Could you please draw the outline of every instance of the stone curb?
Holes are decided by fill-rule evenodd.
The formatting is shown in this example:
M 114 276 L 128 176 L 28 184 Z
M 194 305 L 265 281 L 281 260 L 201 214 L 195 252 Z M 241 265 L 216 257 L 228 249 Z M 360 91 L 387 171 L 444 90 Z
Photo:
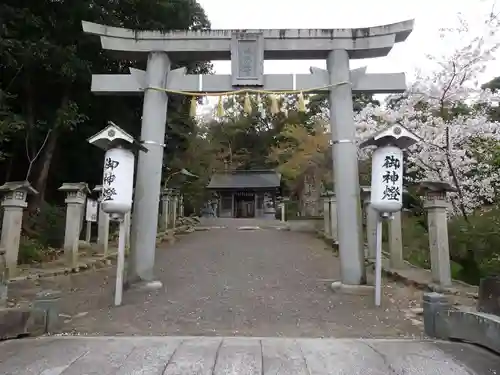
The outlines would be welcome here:
M 411 286 L 424 291 L 428 291 L 472 298 L 478 300 L 478 292 L 465 292 L 453 287 L 443 287 L 432 283 L 420 282 L 406 276 L 394 269 L 388 269 L 383 264 L 382 271 L 386 277 L 388 277 L 395 281 L 401 282 L 407 286 Z M 334 244 L 332 244 L 332 239 L 325 236 L 325 235 L 322 231 L 318 231 L 317 234 L 320 238 L 324 240 L 326 244 L 330 246 L 335 250 L 336 248 Z M 368 266 L 375 266 L 375 261 L 371 259 L 365 259 L 365 264 Z M 453 283 L 460 284 L 470 288 L 475 286 L 473 286 L 458 280 L 453 280 Z M 415 269 L 420 269 L 417 267 L 405 260 L 405 263 L 407 267 Z M 388 259 L 387 254 L 383 254 L 384 259 Z
M 34 280 L 42 278 L 79 273 L 82 271 L 99 268 L 103 268 L 109 264 L 110 260 L 115 259 L 117 255 L 116 251 L 104 257 L 95 259 L 91 259 L 74 267 L 61 266 L 60 268 L 38 272 L 32 274 L 21 276 L 14 277 L 9 280 L 9 283 L 30 280 Z
M 445 294 L 472 298 L 477 299 L 478 297 L 478 293 L 465 292 L 455 287 L 445 287 L 432 283 L 418 281 L 407 276 L 395 269 L 389 269 L 383 265 L 382 272 L 388 277 L 395 281 L 401 282 L 408 286 L 411 286 L 421 290 Z M 421 269 L 405 260 L 404 262 L 408 268 Z M 452 283 L 462 284 L 466 287 L 473 287 L 473 286 L 454 279 Z M 372 259 L 367 259 L 366 262 L 371 266 L 375 266 L 375 261 Z M 384 259 L 388 260 L 387 254 L 383 254 Z
M 103 268 L 109 265 L 111 260 L 116 258 L 118 252 L 113 252 L 104 257 L 90 259 L 80 263 L 74 267 L 62 266 L 55 269 L 48 269 L 43 271 L 35 272 L 32 274 L 14 277 L 9 280 L 9 283 L 11 283 L 29 280 L 34 280 L 42 278 L 66 275 L 79 273 L 83 271 L 94 269 Z M 182 226 L 180 227 L 176 227 L 173 236 L 181 234 L 182 235 L 191 233 L 188 226 Z M 168 240 L 164 237 L 171 234 L 166 232 L 162 233 L 161 240 L 157 243 L 162 243 Z
M 328 237 L 323 231 L 318 230 L 317 232 L 316 230 L 316 235 L 326 243 L 326 245 L 327 245 L 332 248 L 333 252 L 338 252 L 338 247 L 339 245 L 337 241 L 334 241 L 332 237 Z
M 348 285 L 344 284 L 340 281 L 336 281 L 331 284 L 330 288 L 335 292 L 338 293 L 354 295 L 360 295 L 364 296 L 369 295 L 373 295 L 375 287 L 372 285 Z
M 491 314 L 481 313 L 465 307 L 456 307 L 451 305 L 449 300 L 444 294 L 432 292 L 424 294 L 423 308 L 425 333 L 430 337 L 447 340 L 467 342 L 468 343 L 478 345 L 500 354 L 500 317 Z
M 466 297 L 478 299 L 478 292 L 466 292 L 454 287 L 445 287 L 432 283 L 418 281 L 411 278 L 399 272 L 395 269 L 389 269 L 383 265 L 382 271 L 386 276 L 396 281 L 404 283 L 405 285 L 414 287 L 421 290 L 426 291 L 435 292 L 444 294 L 451 295 Z M 454 283 L 463 284 L 468 287 L 474 287 L 472 286 L 459 281 L 453 280 Z M 417 267 L 406 261 L 405 262 L 408 267 L 419 269 Z M 374 260 L 368 259 L 367 261 L 370 265 L 374 266 L 375 263 Z

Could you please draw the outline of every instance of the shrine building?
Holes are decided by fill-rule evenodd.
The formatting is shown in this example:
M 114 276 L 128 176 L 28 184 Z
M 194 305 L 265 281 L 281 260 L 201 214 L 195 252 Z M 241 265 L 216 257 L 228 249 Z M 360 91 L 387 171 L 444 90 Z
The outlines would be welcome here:
M 236 170 L 213 174 L 207 188 L 214 193 L 218 202 L 216 215 L 219 217 L 230 218 L 275 218 L 275 213 L 276 197 L 280 194 L 281 174 L 273 170 Z

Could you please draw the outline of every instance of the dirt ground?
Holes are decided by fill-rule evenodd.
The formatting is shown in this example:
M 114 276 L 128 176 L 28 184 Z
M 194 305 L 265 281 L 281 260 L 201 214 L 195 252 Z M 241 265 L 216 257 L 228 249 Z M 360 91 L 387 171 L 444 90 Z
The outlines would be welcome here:
M 69 333 L 107 335 L 191 335 L 214 336 L 356 337 L 370 338 L 391 337 L 421 337 L 423 325 L 408 311 L 417 309 L 423 296 L 421 291 L 384 279 L 383 307 L 375 309 L 372 296 L 359 296 L 334 293 L 328 285 L 339 278 L 339 259 L 325 246 L 324 242 L 308 234 L 284 231 L 269 227 L 247 230 L 238 229 L 242 223 L 237 220 L 222 222 L 219 227 L 186 235 L 173 245 L 164 245 L 157 250 L 156 276 L 163 284 L 163 288 L 153 292 L 130 290 L 125 293 L 123 307 L 112 307 L 115 276 L 115 266 L 79 274 L 13 283 L 10 288 L 10 297 L 18 302 L 31 299 L 35 293 L 43 289 L 62 290 L 61 315 L 64 320 L 62 331 Z

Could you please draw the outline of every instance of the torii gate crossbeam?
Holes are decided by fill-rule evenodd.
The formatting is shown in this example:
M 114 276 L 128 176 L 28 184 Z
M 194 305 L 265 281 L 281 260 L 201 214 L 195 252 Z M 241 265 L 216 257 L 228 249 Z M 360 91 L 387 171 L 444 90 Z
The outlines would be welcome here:
M 342 283 L 350 285 L 366 284 L 361 223 L 357 150 L 354 126 L 352 92 L 383 93 L 403 92 L 406 88 L 404 73 L 390 74 L 366 74 L 363 69 L 350 71 L 349 59 L 369 58 L 387 56 L 395 43 L 405 41 L 413 29 L 413 20 L 393 24 L 359 29 L 244 30 L 174 31 L 165 33 L 154 31 L 137 31 L 83 22 L 84 32 L 100 36 L 103 49 L 138 58 L 147 58 L 147 71 L 132 69 L 130 75 L 93 75 L 92 92 L 103 94 L 144 94 L 141 140 L 150 152 L 139 154 L 131 241 L 132 259 L 130 272 L 133 278 L 152 282 L 156 239 L 156 233 L 161 182 L 167 101 L 167 91 L 187 91 L 201 94 L 232 91 L 250 87 L 271 91 L 293 90 L 302 91 L 329 91 L 335 184 L 338 206 L 338 239 L 341 265 Z M 327 70 L 313 68 L 310 74 L 263 75 L 263 59 L 327 59 Z M 213 60 L 232 60 L 232 75 L 186 75 L 184 69 L 170 70 L 171 61 L 198 61 Z

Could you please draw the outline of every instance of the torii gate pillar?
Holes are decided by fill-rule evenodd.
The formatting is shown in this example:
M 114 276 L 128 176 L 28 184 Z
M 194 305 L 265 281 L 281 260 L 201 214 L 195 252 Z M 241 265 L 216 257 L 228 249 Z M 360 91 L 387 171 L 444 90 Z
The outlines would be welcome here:
M 334 169 L 335 193 L 338 198 L 337 203 L 337 211 L 339 219 L 337 224 L 342 284 L 359 285 L 366 284 L 366 274 L 364 264 L 364 254 L 363 250 L 361 216 L 357 145 L 355 141 L 355 127 L 353 115 L 353 106 L 351 85 L 331 86 L 329 94 L 330 112 L 330 120 Z M 329 75 L 330 84 L 350 81 L 349 57 L 347 50 L 332 50 L 327 57 L 327 68 Z
M 146 89 L 144 93 L 143 112 L 141 128 L 141 143 L 147 148 L 148 152 L 139 153 L 132 219 L 131 244 L 131 256 L 132 260 L 129 264 L 128 282 L 144 281 L 151 282 L 154 276 L 153 269 L 155 260 L 157 225 L 159 206 L 165 137 L 168 97 L 166 92 L 157 90 Z M 166 87 L 168 73 L 170 69 L 170 61 L 168 55 L 164 52 L 151 52 L 148 57 L 146 75 L 146 88 L 153 87 Z

